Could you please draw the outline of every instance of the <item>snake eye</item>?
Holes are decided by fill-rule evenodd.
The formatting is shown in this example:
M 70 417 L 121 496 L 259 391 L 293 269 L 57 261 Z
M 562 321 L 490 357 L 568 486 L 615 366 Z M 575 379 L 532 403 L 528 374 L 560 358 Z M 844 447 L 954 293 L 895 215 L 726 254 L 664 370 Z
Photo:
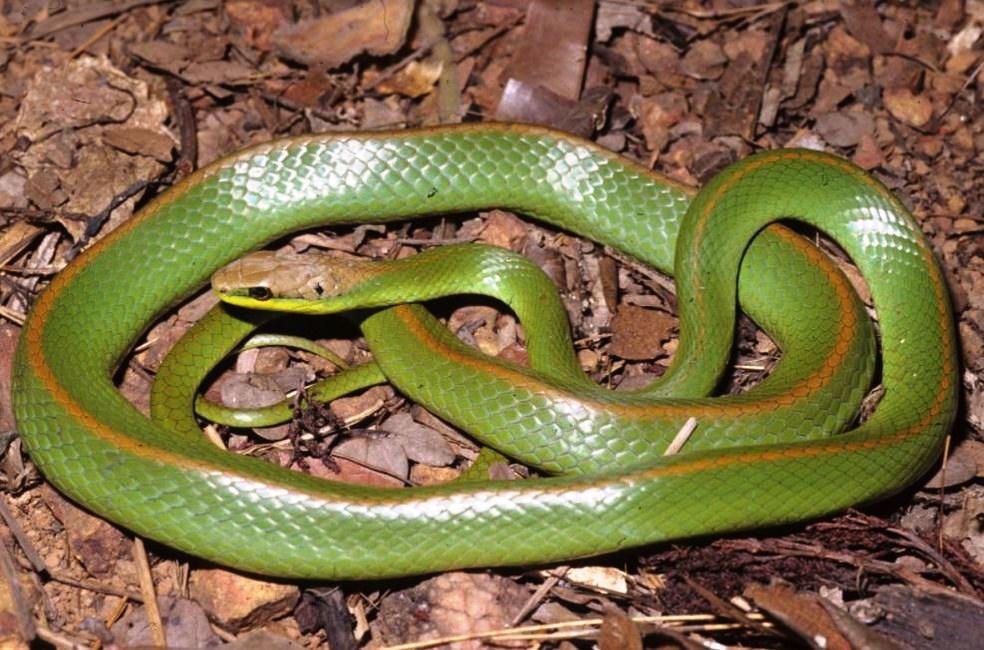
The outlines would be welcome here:
M 269 287 L 259 286 L 253 286 L 248 289 L 248 294 L 250 298 L 260 301 L 265 301 L 272 298 L 272 292 Z

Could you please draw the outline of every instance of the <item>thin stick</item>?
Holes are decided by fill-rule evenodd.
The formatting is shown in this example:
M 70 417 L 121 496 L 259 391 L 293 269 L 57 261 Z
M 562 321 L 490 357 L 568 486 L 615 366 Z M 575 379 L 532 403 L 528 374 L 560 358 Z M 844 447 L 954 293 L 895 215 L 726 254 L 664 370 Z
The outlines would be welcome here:
M 158 647 L 166 647 L 166 639 L 152 578 L 149 562 L 143 542 L 140 537 L 135 537 L 133 541 L 133 556 L 137 565 L 140 587 L 143 597 L 148 624 L 154 644 Z
M 666 450 L 663 455 L 668 456 L 676 455 L 687 441 L 697 426 L 697 418 L 690 417 L 677 433 Z

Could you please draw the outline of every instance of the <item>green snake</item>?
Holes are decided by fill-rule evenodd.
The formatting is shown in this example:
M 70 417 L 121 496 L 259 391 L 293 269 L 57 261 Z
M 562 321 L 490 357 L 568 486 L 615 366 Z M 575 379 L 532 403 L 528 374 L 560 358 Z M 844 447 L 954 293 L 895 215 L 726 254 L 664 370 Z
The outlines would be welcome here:
M 378 578 L 466 567 L 541 563 L 603 553 L 644 544 L 805 520 L 896 494 L 934 463 L 955 413 L 957 382 L 956 346 L 945 280 L 917 225 L 899 201 L 877 181 L 838 157 L 805 150 L 764 151 L 726 169 L 697 194 L 581 139 L 533 127 L 485 124 L 402 132 L 306 136 L 252 147 L 188 176 L 79 257 L 54 279 L 32 309 L 15 357 L 14 404 L 18 426 L 32 458 L 49 480 L 77 502 L 135 532 L 212 561 L 258 573 L 314 578 Z M 375 311 L 362 326 L 367 338 L 391 342 L 392 350 L 379 350 L 381 368 L 401 390 L 483 438 L 507 423 L 505 453 L 534 461 L 545 436 L 571 434 L 570 454 L 551 444 L 536 465 L 561 476 L 517 482 L 472 482 L 400 491 L 332 483 L 218 449 L 186 425 L 170 428 L 141 415 L 115 388 L 112 377 L 136 338 L 173 305 L 202 287 L 214 271 L 292 231 L 329 223 L 382 221 L 491 207 L 509 208 L 598 241 L 678 276 L 681 344 L 665 385 L 689 397 L 654 403 L 650 395 L 613 397 L 575 380 L 496 362 L 459 350 L 419 307 L 401 306 Z M 847 434 L 828 436 L 851 417 L 842 403 L 856 403 L 871 362 L 850 365 L 866 346 L 864 328 L 846 322 L 858 311 L 853 298 L 843 298 L 830 264 L 786 230 L 768 223 L 788 217 L 826 232 L 851 257 L 868 283 L 880 319 L 882 398 L 871 418 Z M 787 349 L 776 373 L 788 378 L 725 400 L 692 397 L 712 388 L 731 347 L 736 292 L 743 309 L 778 339 L 833 324 L 834 338 L 802 352 Z M 677 455 L 658 459 L 653 451 L 686 415 L 698 418 L 697 436 Z M 827 283 L 840 311 L 817 314 L 804 290 Z M 389 376 L 398 366 L 415 368 L 407 381 Z M 704 355 L 715 369 L 694 372 Z

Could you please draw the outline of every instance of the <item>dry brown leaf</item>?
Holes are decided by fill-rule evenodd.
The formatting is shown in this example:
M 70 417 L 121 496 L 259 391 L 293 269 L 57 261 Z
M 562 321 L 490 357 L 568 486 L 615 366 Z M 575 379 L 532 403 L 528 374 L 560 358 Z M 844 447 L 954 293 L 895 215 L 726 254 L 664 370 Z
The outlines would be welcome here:
M 632 103 L 631 107 L 639 120 L 648 149 L 654 152 L 661 152 L 668 142 L 670 137 L 670 129 L 681 121 L 688 113 L 689 107 L 685 97 L 682 93 L 673 91 L 661 93 L 650 97 L 640 97 L 638 101 Z
M 342 422 L 348 425 L 354 424 L 364 419 L 382 408 L 390 393 L 384 386 L 374 386 L 356 396 L 344 397 L 334 400 L 330 406 L 332 413 Z
M 716 79 L 720 77 L 724 71 L 728 59 L 723 50 L 718 44 L 711 40 L 701 40 L 689 48 L 680 63 L 680 69 L 683 74 L 700 80 Z
M 654 36 L 652 16 L 641 6 L 611 2 L 603 2 L 599 4 L 594 26 L 596 40 L 606 42 L 611 38 L 613 31 L 623 28 L 650 36 Z
M 335 82 L 318 67 L 310 70 L 298 81 L 289 85 L 284 92 L 284 97 L 295 103 L 309 107 L 319 107 L 323 98 L 335 87 Z
M 952 451 L 945 464 L 930 478 L 922 485 L 923 489 L 936 489 L 953 487 L 972 480 L 981 474 L 977 460 L 966 450 L 965 443 L 972 442 L 968 440 Z
M 16 430 L 16 423 L 14 422 L 11 398 L 11 378 L 13 358 L 20 332 L 20 328 L 8 322 L 1 322 L 0 327 L 0 430 L 11 431 Z
M 177 599 L 167 596 L 158 596 L 158 602 L 168 648 L 197 648 L 217 646 L 222 640 L 214 633 L 202 607 L 196 602 L 186 599 Z M 152 647 L 154 642 L 148 622 L 148 615 L 144 606 L 132 607 L 111 628 L 117 647 Z
M 447 441 L 438 431 L 417 422 L 407 413 L 397 413 L 386 420 L 378 427 L 382 430 L 393 433 L 402 445 L 407 457 L 412 461 L 433 466 L 445 466 L 454 462 L 456 456 Z
M 829 650 L 852 650 L 851 644 L 842 634 L 837 626 L 818 601 L 818 597 L 811 594 L 800 594 L 792 586 L 782 583 L 776 583 L 767 586 L 753 583 L 747 586 L 744 591 L 745 596 L 752 599 L 759 607 L 769 612 L 813 647 Z
M 313 476 L 341 482 L 368 486 L 388 488 L 401 488 L 405 486 L 405 481 L 366 467 L 360 464 L 342 457 L 335 457 L 331 459 L 333 466 L 329 466 L 322 460 L 315 458 L 305 459 L 303 464 L 305 472 Z
M 290 9 L 286 3 L 272 2 L 256 2 L 256 0 L 227 0 L 222 7 L 235 28 L 242 36 L 247 45 L 263 52 L 271 51 L 273 47 L 272 34 L 290 19 Z
M 144 155 L 165 163 L 171 160 L 175 142 L 170 136 L 149 129 L 130 127 L 108 128 L 103 135 L 103 141 L 113 147 L 130 154 Z
M 678 74 L 680 58 L 675 49 L 667 43 L 633 33 L 630 43 L 634 44 L 634 51 L 645 70 L 663 80 L 667 74 Z
M 284 56 L 304 64 L 321 66 L 328 69 L 336 68 L 364 52 L 376 55 L 392 54 L 402 46 L 413 14 L 414 3 L 410 0 L 370 0 L 363 4 L 319 18 L 304 20 L 292 25 L 286 25 L 276 30 L 272 35 L 273 44 Z
M 849 111 L 845 110 L 818 115 L 816 122 L 816 131 L 829 143 L 838 147 L 851 147 L 857 145 L 863 136 L 871 136 L 874 131 L 874 122 L 868 114 L 858 111 Z
M 923 95 L 916 95 L 906 88 L 886 88 L 883 92 L 883 100 L 886 108 L 895 118 L 908 125 L 918 129 L 926 126 L 932 117 L 933 109 L 931 101 Z
M 288 390 L 300 388 L 308 378 L 308 372 L 299 367 L 293 367 L 278 373 L 227 373 L 223 377 L 219 387 L 220 403 L 232 408 L 245 409 L 262 408 L 282 401 L 285 397 L 285 385 L 289 386 Z
M 606 608 L 599 632 L 598 643 L 599 650 L 642 650 L 643 646 L 640 630 L 628 616 L 614 605 Z
M 522 251 L 529 231 L 529 226 L 513 214 L 502 210 L 492 210 L 485 221 L 485 225 L 476 241 L 516 251 Z
M 300 591 L 296 586 L 279 582 L 275 583 L 246 576 L 221 569 L 199 569 L 192 573 L 189 580 L 189 592 L 192 598 L 208 612 L 209 617 L 225 629 L 235 631 L 258 627 L 290 612 L 299 599 Z
M 404 68 L 385 81 L 378 84 L 377 90 L 382 93 L 395 93 L 414 98 L 420 97 L 429 93 L 433 90 L 442 72 L 443 67 L 439 62 L 429 61 L 413 61 Z M 367 81 L 371 81 L 371 77 L 367 77 Z
M 398 437 L 375 431 L 368 431 L 361 434 L 352 436 L 335 446 L 333 450 L 334 456 L 346 459 L 371 469 L 380 471 L 390 476 L 405 479 L 409 476 L 409 461 L 403 443 Z
M 231 84 L 244 83 L 250 80 L 256 73 L 253 67 L 233 61 L 207 61 L 191 63 L 185 68 L 182 74 L 184 78 L 193 83 L 204 84 Z
M 507 73 L 508 77 L 530 87 L 537 87 L 545 89 L 565 100 L 575 101 L 580 99 L 587 59 L 586 52 L 594 11 L 593 2 L 555 2 L 548 0 L 533 0 L 529 4 L 519 46 Z M 510 112 L 524 113 L 517 107 L 511 107 Z M 507 98 L 504 92 L 503 101 Z
M 854 155 L 852 159 L 857 165 L 866 170 L 871 170 L 884 164 L 884 156 L 873 135 L 863 134 L 860 139 Z
M 979 564 L 984 564 L 984 534 L 981 530 L 980 522 L 984 515 L 984 492 L 978 488 L 969 491 L 962 497 L 959 509 L 946 515 L 943 520 L 942 531 L 946 537 L 959 543 L 975 560 Z
M 600 566 L 580 566 L 570 568 L 565 574 L 565 579 L 571 582 L 606 591 L 615 594 L 627 594 L 629 589 L 627 575 L 624 571 L 614 567 Z
M 362 127 L 367 129 L 386 128 L 394 128 L 403 125 L 406 119 L 404 112 L 395 97 L 391 96 L 383 100 L 372 98 L 366 98 L 363 103 L 363 114 Z
M 185 46 L 168 41 L 154 40 L 137 43 L 133 43 L 128 46 L 128 51 L 132 54 L 155 66 L 177 73 L 191 61 L 192 54 Z
M 424 464 L 416 464 L 411 467 L 410 474 L 410 483 L 415 486 L 426 486 L 443 484 L 458 478 L 462 472 L 460 469 L 449 467 L 436 467 Z
M 226 650 L 305 650 L 306 646 L 300 644 L 281 634 L 276 634 L 268 629 L 261 629 L 248 632 L 237 637 L 234 641 L 220 645 Z
M 873 2 L 869 1 L 847 2 L 841 4 L 840 12 L 845 21 L 845 25 L 851 34 L 870 48 L 873 52 L 880 53 L 888 52 L 894 50 L 894 41 L 886 32 Z
M 19 106 L 16 120 L 0 125 L 0 142 L 7 133 L 25 138 L 34 144 L 16 155 L 16 161 L 30 177 L 43 171 L 55 174 L 59 181 L 58 185 L 69 198 L 62 207 L 67 211 L 91 215 L 99 214 L 120 194 L 139 181 L 155 178 L 163 171 L 163 165 L 150 157 L 130 155 L 101 143 L 104 133 L 111 128 L 141 128 L 169 137 L 166 127 L 167 105 L 152 94 L 146 82 L 129 76 L 103 59 L 83 57 L 60 66 L 41 68 L 28 86 Z M 134 198 L 114 210 L 107 231 L 129 217 Z M 59 217 L 62 224 L 77 239 L 86 225 L 79 220 Z

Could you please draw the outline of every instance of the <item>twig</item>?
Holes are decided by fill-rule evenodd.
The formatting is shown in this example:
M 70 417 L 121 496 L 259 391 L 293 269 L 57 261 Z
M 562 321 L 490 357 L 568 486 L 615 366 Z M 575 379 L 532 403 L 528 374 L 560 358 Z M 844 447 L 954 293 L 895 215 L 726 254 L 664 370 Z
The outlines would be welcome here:
M 940 471 L 940 476 L 939 495 L 937 513 L 937 552 L 942 554 L 944 546 L 944 525 L 943 527 L 944 515 L 943 509 L 946 483 L 946 470 L 948 463 L 951 441 L 951 437 L 948 433 L 945 438 Z
M 418 28 L 423 36 L 433 43 L 431 59 L 440 65 L 441 71 L 437 83 L 437 99 L 438 118 L 441 124 L 460 120 L 461 106 L 460 99 L 462 91 L 454 59 L 454 54 L 447 39 L 444 24 L 429 0 L 425 0 L 418 5 L 417 16 Z
M 10 552 L 5 544 L 0 544 L 0 569 L 7 584 L 7 595 L 11 601 L 10 605 L 14 612 L 17 620 L 17 628 L 16 632 L 19 640 L 28 643 L 34 640 L 37 632 L 30 612 L 30 608 L 25 600 L 21 585 L 19 574 Z
M 104 0 L 82 7 L 66 11 L 49 18 L 36 25 L 24 42 L 43 38 L 59 31 L 87 23 L 105 17 L 129 11 L 142 6 L 154 4 L 170 4 L 175 0 L 127 0 L 123 2 L 116 0 Z
M 88 650 L 93 646 L 89 640 L 78 640 L 70 637 L 61 632 L 53 630 L 43 625 L 37 625 L 36 628 L 38 638 L 59 649 L 84 650 Z
M 697 425 L 697 419 L 694 417 L 690 417 L 679 430 L 665 451 L 663 455 L 668 456 L 676 455 L 691 436 Z
M 193 108 L 184 93 L 184 87 L 178 79 L 172 76 L 166 76 L 165 81 L 172 113 L 177 124 L 180 138 L 180 147 L 177 160 L 175 164 L 175 181 L 190 174 L 197 166 L 198 155 L 197 126 Z
M 970 595 L 980 600 L 980 595 L 977 590 L 957 569 L 947 558 L 943 556 L 943 551 L 937 551 L 933 545 L 914 532 L 905 528 L 893 526 L 875 517 L 852 511 L 847 515 L 850 520 L 857 521 L 867 527 L 876 527 L 900 537 L 912 548 L 918 550 L 933 562 L 944 576 L 951 580 L 960 592 Z M 834 526 L 837 524 L 832 522 L 829 526 Z M 817 526 L 826 526 L 821 523 Z
M 127 600 L 143 603 L 144 599 L 142 594 L 89 581 L 78 580 L 62 574 L 61 572 L 55 572 L 49 571 L 48 575 L 52 581 L 75 587 L 96 593 L 105 594 L 118 597 Z
M 102 28 L 98 30 L 70 53 L 69 58 L 73 59 L 109 33 L 113 30 L 125 19 L 126 15 L 121 15 Z
M 0 265 L 0 272 L 28 276 L 49 276 L 57 274 L 64 267 L 52 265 L 34 268 L 21 265 L 9 264 L 4 265 Z
M 546 596 L 566 574 L 570 567 L 569 565 L 562 565 L 553 569 L 550 576 L 540 585 L 532 596 L 527 601 L 516 615 L 510 620 L 510 628 L 518 625 L 533 609 L 539 605 Z
M 17 325 L 24 325 L 26 318 L 25 314 L 15 311 L 7 307 L 0 305 L 0 317 L 4 318 Z
M 4 499 L 0 499 L 0 514 L 19 545 L 30 562 L 35 571 L 42 574 L 47 573 L 47 566 L 35 547 L 27 537 L 19 524 L 11 512 L 7 503 Z
M 745 626 L 767 635 L 777 634 L 775 630 L 764 625 L 761 620 L 756 620 L 734 604 L 724 600 L 712 591 L 689 577 L 685 575 L 684 580 L 689 587 L 695 591 L 710 604 L 713 609 L 722 617 L 729 618 Z
M 137 567 L 140 586 L 143 597 L 148 624 L 154 644 L 159 647 L 166 647 L 166 638 L 157 601 L 148 559 L 142 539 L 134 536 L 133 545 L 133 555 Z
M 596 628 L 602 624 L 603 618 L 589 618 L 583 620 L 534 625 L 456 635 L 383 647 L 381 650 L 416 650 L 463 641 L 482 639 L 527 639 L 535 633 L 539 639 L 550 630 L 559 631 L 574 628 Z M 707 626 L 687 626 L 687 631 L 699 631 L 711 626 L 718 628 L 726 624 L 730 630 L 735 628 L 732 624 L 710 623 L 717 618 L 710 614 L 691 614 L 685 615 L 651 616 L 636 616 L 630 617 L 631 622 L 661 625 L 686 622 L 709 621 Z M 675 633 L 681 628 L 664 628 L 659 630 Z M 761 614 L 748 614 L 749 617 L 761 620 Z M 592 630 L 582 630 L 582 634 Z
M 699 19 L 712 19 L 727 18 L 749 14 L 762 15 L 785 8 L 791 3 L 787 2 L 774 2 L 767 4 L 716 10 L 694 10 L 679 6 L 653 7 L 656 11 L 661 10 L 670 13 L 679 13 Z M 608 0 L 614 4 L 624 4 L 646 8 L 652 6 L 645 2 L 637 2 L 618 0 Z

